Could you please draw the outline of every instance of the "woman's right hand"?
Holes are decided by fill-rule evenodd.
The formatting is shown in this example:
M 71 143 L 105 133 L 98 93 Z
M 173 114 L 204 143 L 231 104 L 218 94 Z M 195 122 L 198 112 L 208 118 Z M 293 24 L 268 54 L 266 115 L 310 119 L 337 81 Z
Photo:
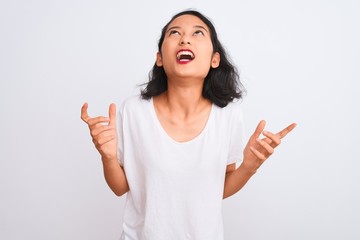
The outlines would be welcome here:
M 88 105 L 86 102 L 81 109 L 81 119 L 88 125 L 93 142 L 96 148 L 102 157 L 103 161 L 117 160 L 117 144 L 118 142 L 116 126 L 116 105 L 112 103 L 109 107 L 109 117 L 100 116 L 92 118 L 87 114 Z

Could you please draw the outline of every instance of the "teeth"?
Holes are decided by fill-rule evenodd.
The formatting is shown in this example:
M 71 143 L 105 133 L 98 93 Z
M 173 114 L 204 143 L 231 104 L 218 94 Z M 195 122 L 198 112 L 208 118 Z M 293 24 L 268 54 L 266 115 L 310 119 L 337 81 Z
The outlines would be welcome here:
M 192 60 L 194 57 L 193 53 L 189 51 L 181 51 L 177 53 L 177 59 L 178 59 L 182 58 L 180 57 L 186 55 L 191 57 Z

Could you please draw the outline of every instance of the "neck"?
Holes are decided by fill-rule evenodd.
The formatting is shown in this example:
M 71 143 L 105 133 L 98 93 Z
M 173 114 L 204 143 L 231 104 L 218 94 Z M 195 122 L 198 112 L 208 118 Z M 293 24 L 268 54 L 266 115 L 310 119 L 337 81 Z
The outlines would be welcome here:
M 171 112 L 175 111 L 179 113 L 181 112 L 185 115 L 187 115 L 195 112 L 211 102 L 202 96 L 203 83 L 193 84 L 172 84 L 171 85 L 172 81 L 168 81 L 168 90 L 163 94 L 162 94 L 167 106 Z

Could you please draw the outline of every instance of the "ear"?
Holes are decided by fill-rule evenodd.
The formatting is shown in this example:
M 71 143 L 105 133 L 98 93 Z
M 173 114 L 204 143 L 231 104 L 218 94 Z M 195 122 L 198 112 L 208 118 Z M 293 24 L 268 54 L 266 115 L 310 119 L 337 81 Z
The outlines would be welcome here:
M 156 59 L 156 64 L 158 67 L 162 67 L 163 66 L 162 57 L 160 52 L 157 52 Z
M 219 66 L 220 62 L 220 54 L 217 52 L 215 52 L 212 57 L 211 63 L 211 67 L 213 68 L 217 68 Z

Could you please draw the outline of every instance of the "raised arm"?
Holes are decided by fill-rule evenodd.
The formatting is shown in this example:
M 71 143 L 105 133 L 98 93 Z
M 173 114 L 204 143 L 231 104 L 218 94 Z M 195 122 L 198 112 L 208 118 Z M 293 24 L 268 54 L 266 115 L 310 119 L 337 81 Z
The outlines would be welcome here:
M 236 170 L 234 165 L 228 165 L 225 181 L 223 198 L 226 198 L 234 194 L 239 191 L 256 172 L 259 167 L 270 157 L 276 147 L 281 143 L 281 139 L 283 138 L 296 127 L 295 123 L 291 124 L 285 128 L 281 131 L 275 134 L 264 130 L 266 123 L 263 119 L 258 125 L 255 131 L 249 140 L 244 150 L 243 155 L 243 161 L 240 166 Z M 263 134 L 266 138 L 260 139 L 260 134 Z
M 129 188 L 124 170 L 120 165 L 118 161 L 117 150 L 118 139 L 116 127 L 116 104 L 110 104 L 109 109 L 109 117 L 100 116 L 92 118 L 87 113 L 88 104 L 86 102 L 81 109 L 81 119 L 88 125 L 93 142 L 101 157 L 103 165 L 104 174 L 107 184 L 116 195 L 120 196 L 127 192 Z

